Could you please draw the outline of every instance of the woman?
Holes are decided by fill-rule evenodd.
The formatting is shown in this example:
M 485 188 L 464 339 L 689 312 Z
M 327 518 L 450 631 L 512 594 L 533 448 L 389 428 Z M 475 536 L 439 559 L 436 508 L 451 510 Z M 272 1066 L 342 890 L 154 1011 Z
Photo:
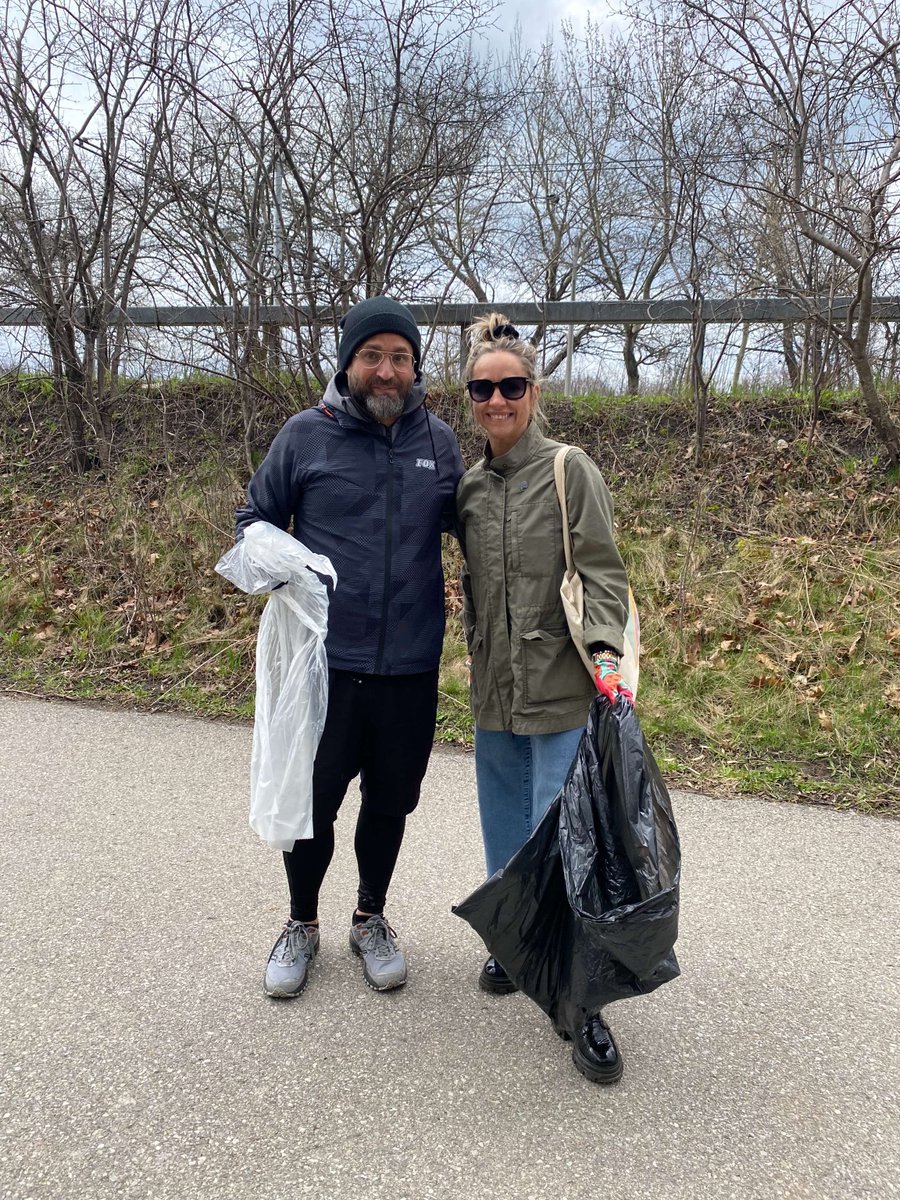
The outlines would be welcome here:
M 565 462 L 566 494 L 574 564 L 582 578 L 585 595 L 585 636 L 596 672 L 593 683 L 569 635 L 558 587 L 565 571 L 561 515 L 554 478 L 554 458 L 561 445 L 542 435 L 535 347 L 524 340 L 502 314 L 492 313 L 472 325 L 466 377 L 473 418 L 486 434 L 484 457 L 460 481 L 457 500 L 466 564 L 463 571 L 464 623 L 470 659 L 471 702 L 476 724 L 475 755 L 479 809 L 488 875 L 503 867 L 527 839 L 564 782 L 598 688 L 612 701 L 624 689 L 618 671 L 629 601 L 626 572 L 613 539 L 613 503 L 599 470 L 585 452 L 572 449 Z M 573 1061 L 594 1082 L 613 1083 L 622 1075 L 621 1057 L 606 1023 L 598 1014 L 573 1034 Z M 489 957 L 479 977 L 480 988 L 498 995 L 517 990 L 497 960 Z

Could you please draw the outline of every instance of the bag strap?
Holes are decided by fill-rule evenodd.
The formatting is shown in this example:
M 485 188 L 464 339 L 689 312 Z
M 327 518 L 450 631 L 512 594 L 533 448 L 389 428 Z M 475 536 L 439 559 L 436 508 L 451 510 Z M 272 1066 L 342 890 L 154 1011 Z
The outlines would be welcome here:
M 572 446 L 563 446 L 557 453 L 554 460 L 554 475 L 561 514 L 565 557 L 567 573 L 574 573 L 574 567 L 568 518 L 565 485 L 565 459 Z

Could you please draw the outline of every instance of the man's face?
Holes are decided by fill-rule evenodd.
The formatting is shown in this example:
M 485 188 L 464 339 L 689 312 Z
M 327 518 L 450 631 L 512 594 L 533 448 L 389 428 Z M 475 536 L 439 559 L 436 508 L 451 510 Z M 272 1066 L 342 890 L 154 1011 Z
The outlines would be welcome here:
M 402 413 L 415 379 L 415 371 L 412 346 L 405 338 L 392 332 L 371 336 L 357 348 L 346 373 L 351 398 L 368 412 L 373 419 L 385 425 L 392 425 Z M 365 363 L 366 352 L 378 351 L 384 356 L 376 366 Z M 402 361 L 392 362 L 391 354 L 409 356 Z

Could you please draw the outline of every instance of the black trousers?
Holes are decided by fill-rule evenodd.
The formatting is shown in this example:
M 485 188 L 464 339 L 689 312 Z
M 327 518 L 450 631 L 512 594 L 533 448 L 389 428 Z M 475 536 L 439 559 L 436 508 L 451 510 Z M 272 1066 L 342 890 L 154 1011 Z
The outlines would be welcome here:
M 437 670 L 421 674 L 393 676 L 360 675 L 341 671 L 329 671 L 329 695 L 326 721 L 314 764 L 313 785 L 313 838 L 295 841 L 293 850 L 284 854 L 293 920 L 311 921 L 318 916 L 318 894 L 334 852 L 334 823 L 350 782 L 359 774 L 362 800 L 355 836 L 355 849 L 359 872 L 358 909 L 374 913 L 382 912 L 402 842 L 407 815 L 416 809 L 433 742 L 437 707 Z

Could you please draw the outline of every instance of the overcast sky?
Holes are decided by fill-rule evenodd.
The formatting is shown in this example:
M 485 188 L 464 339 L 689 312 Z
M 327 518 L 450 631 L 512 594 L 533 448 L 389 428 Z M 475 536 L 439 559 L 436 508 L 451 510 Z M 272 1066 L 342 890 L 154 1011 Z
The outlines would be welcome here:
M 609 22 L 612 5 L 608 0 L 503 0 L 503 6 L 496 13 L 497 26 L 502 30 L 510 30 L 518 17 L 527 45 L 539 45 L 551 27 L 557 27 L 562 20 L 568 21 L 577 29 L 582 29 L 589 14 L 599 23 Z

